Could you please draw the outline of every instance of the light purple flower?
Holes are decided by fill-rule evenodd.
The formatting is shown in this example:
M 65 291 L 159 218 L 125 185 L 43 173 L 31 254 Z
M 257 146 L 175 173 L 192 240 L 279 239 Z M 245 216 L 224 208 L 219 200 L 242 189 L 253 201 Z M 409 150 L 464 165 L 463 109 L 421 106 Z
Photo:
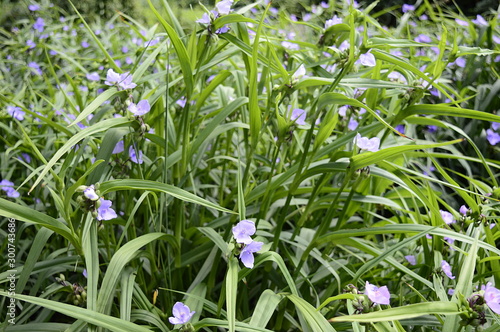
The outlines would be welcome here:
M 304 76 L 305 76 L 306 72 L 306 70 L 304 64 L 301 64 L 298 68 L 294 73 L 292 76 L 292 80 L 298 80 Z
M 222 27 L 218 29 L 217 29 L 215 33 L 217 34 L 221 34 L 226 33 L 230 31 L 230 26 L 226 24 Z
M 452 275 L 451 267 L 447 261 L 443 260 L 441 262 L 441 268 L 442 270 L 445 274 L 447 276 L 451 279 L 455 279 L 455 276 Z
M 190 311 L 190 308 L 181 302 L 176 302 L 173 307 L 172 311 L 173 317 L 169 317 L 169 322 L 174 325 L 179 324 L 186 324 L 192 317 L 195 313 L 195 311 Z
M 253 253 L 260 251 L 263 245 L 263 242 L 253 241 L 248 244 L 246 244 L 240 253 L 239 257 L 245 267 L 249 268 L 253 268 L 254 264 L 254 258 Z
M 255 223 L 249 220 L 242 220 L 232 228 L 232 232 L 235 239 L 237 243 L 249 244 L 253 241 L 252 240 L 251 236 L 255 234 L 256 230 Z
M 500 142 L 500 135 L 492 130 L 493 129 L 489 129 L 487 130 L 486 131 L 486 137 L 490 145 L 495 145 Z
M 348 105 L 344 105 L 344 106 L 339 107 L 338 112 L 339 115 L 343 117 L 346 116 L 346 111 L 347 111 L 349 106 Z
M 451 296 L 454 295 L 455 291 L 453 288 L 449 288 L 451 289 L 448 289 L 447 294 Z
M 98 73 L 96 72 L 91 72 L 93 73 L 88 73 L 86 76 L 87 80 L 92 81 L 99 81 L 100 79 L 100 77 Z
M 488 26 L 488 22 L 480 15 L 477 15 L 476 19 L 473 19 L 472 22 L 477 25 L 480 26 Z
M 142 164 L 143 162 L 143 158 L 142 160 L 143 154 L 143 152 L 139 150 L 139 154 L 137 155 L 136 151 L 133 146 L 130 146 L 129 151 L 129 156 L 132 162 L 136 163 L 137 164 Z
M 86 41 L 82 41 L 81 44 L 81 45 L 83 48 L 87 48 L 91 45 Z
M 97 219 L 97 220 L 101 221 L 102 220 L 110 220 L 118 217 L 115 211 L 111 208 L 112 202 L 111 200 L 106 200 L 102 198 L 100 200 L 100 205 L 97 211 L 98 212 Z
M 176 101 L 176 104 L 182 107 L 183 108 L 185 107 L 186 103 L 187 102 L 185 97 L 181 97 L 180 99 Z
M 465 68 L 466 64 L 466 60 L 462 57 L 458 57 L 455 61 L 455 63 L 458 67 Z
M 500 290 L 492 286 L 491 287 L 491 283 L 487 283 L 484 294 L 484 299 L 486 303 L 491 310 L 497 314 L 500 314 Z
M 44 18 L 38 17 L 34 24 L 33 23 L 33 28 L 38 31 L 41 32 L 45 31 L 44 30 L 45 23 L 43 19 Z
M 38 11 L 40 8 L 40 6 L 36 4 L 32 4 L 28 6 L 28 9 L 31 11 Z
M 449 225 L 456 222 L 453 216 L 450 212 L 446 211 L 440 210 L 440 214 L 444 222 Z
M 31 162 L 31 158 L 30 155 L 29 155 L 26 153 L 21 153 L 21 157 L 18 159 L 24 161 L 27 163 L 30 163 Z
M 380 138 L 376 137 L 369 139 L 367 137 L 363 137 L 358 133 L 355 138 L 356 145 L 360 148 L 360 149 L 369 151 L 374 152 L 378 151 L 380 146 Z
M 469 211 L 468 207 L 466 205 L 462 205 L 459 210 L 459 211 L 462 215 L 466 215 Z
M 99 197 L 95 191 L 95 189 L 94 185 L 89 185 L 83 192 L 84 196 L 89 199 L 93 201 L 95 201 L 99 199 Z
M 306 125 L 305 118 L 306 120 L 306 114 L 305 110 L 297 108 L 295 109 L 293 109 L 291 116 L 291 120 L 296 122 L 295 123 L 298 125 Z
M 14 118 L 20 121 L 24 120 L 24 118 L 25 112 L 19 107 L 15 106 L 11 106 L 9 105 L 6 110 L 8 114 L 12 116 Z
M 114 85 L 120 81 L 120 74 L 116 73 L 113 69 L 109 69 L 107 73 L 105 84 L 110 86 Z
M 403 134 L 405 133 L 405 126 L 404 124 L 400 124 L 398 125 L 394 128 L 398 131 Z
M 465 27 L 469 26 L 469 23 L 466 21 L 459 19 L 455 19 L 456 23 L 462 26 L 466 26 Z
M 491 127 L 493 130 L 498 131 L 496 130 L 500 129 L 500 123 L 498 122 L 492 122 Z
M 150 105 L 147 99 L 139 101 L 136 105 L 135 103 L 131 103 L 128 107 L 128 110 L 134 114 L 136 116 L 142 116 L 149 112 L 151 107 L 150 106 Z
M 408 256 L 404 256 L 407 261 L 412 265 L 416 265 L 416 257 L 413 255 L 406 255 Z
M 84 269 L 82 273 L 82 274 L 86 279 L 88 276 L 88 274 L 86 269 Z
M 222 15 L 228 15 L 231 10 L 231 5 L 233 4 L 233 0 L 221 0 L 223 1 L 219 1 L 216 5 L 216 8 L 219 14 Z
M 352 131 L 356 129 L 357 128 L 359 124 L 356 120 L 351 118 L 349 121 L 348 125 L 348 129 Z
M 36 43 L 32 40 L 30 39 L 26 41 L 26 45 L 29 46 L 29 49 L 32 49 L 36 47 Z
M 42 75 L 43 73 L 39 65 L 35 62 L 30 62 L 29 64 L 28 62 L 28 67 L 34 69 L 35 73 L 39 75 Z
M 368 51 L 367 53 L 363 54 L 360 55 L 359 59 L 361 64 L 367 66 L 372 67 L 376 65 L 376 61 L 375 56 Z
M 327 29 L 332 26 L 338 24 L 343 23 L 343 20 L 335 15 L 333 17 L 325 22 L 324 28 Z
M 112 154 L 115 154 L 120 153 L 124 151 L 124 141 L 122 140 L 118 142 L 115 147 L 113 151 L 112 150 Z
M 500 38 L 499 36 L 495 36 L 495 34 L 492 38 L 493 42 L 497 44 L 500 44 Z
M 432 41 L 432 39 L 428 36 L 424 34 L 419 34 L 414 40 L 415 42 L 424 43 L 431 43 Z
M 120 75 L 120 82 L 117 84 L 124 89 L 132 89 L 136 87 L 137 86 L 136 84 L 132 82 L 132 75 L 128 74 L 130 73 L 128 72 L 125 73 Z
M 403 4 L 402 8 L 402 12 L 405 13 L 409 11 L 413 11 L 415 10 L 415 6 L 408 4 Z
M 422 15 L 418 18 L 422 21 L 427 21 L 428 20 L 428 16 L 425 14 Z
M 14 188 L 14 183 L 10 181 L 3 179 L 5 180 L 0 181 L 0 189 L 6 192 L 7 197 L 14 198 L 16 198 L 20 196 L 20 193 L 16 190 Z
M 390 294 L 388 290 L 387 286 L 378 287 L 369 283 L 370 282 L 366 281 L 365 289 L 365 293 L 372 302 L 379 304 L 383 304 L 388 305 L 390 302 Z

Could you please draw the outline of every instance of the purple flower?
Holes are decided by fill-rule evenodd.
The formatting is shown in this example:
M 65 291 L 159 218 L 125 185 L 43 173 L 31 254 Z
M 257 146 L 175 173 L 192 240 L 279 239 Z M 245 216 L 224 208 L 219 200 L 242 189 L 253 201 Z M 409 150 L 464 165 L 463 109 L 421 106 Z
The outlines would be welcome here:
M 402 12 L 405 13 L 409 11 L 413 11 L 415 10 L 415 6 L 408 4 L 403 4 L 402 8 Z
M 306 125 L 305 118 L 306 120 L 306 114 L 305 110 L 297 108 L 293 110 L 291 115 L 291 119 L 293 122 L 294 120 L 297 125 Z
M 432 41 L 430 37 L 424 34 L 419 34 L 414 40 L 415 42 L 424 43 L 431 43 Z
M 222 15 L 228 15 L 231 10 L 231 5 L 233 4 L 233 0 L 221 0 L 223 1 L 219 1 L 216 5 L 216 8 L 219 14 Z
M 3 179 L 5 180 L 0 181 L 0 189 L 6 192 L 7 197 L 14 198 L 16 198 L 20 196 L 19 192 L 18 191 L 14 189 L 14 183 L 10 181 Z
M 491 127 L 492 129 L 496 131 L 497 130 L 500 128 L 500 123 L 498 122 L 492 122 Z
M 248 244 L 245 245 L 240 254 L 239 257 L 245 267 L 249 268 L 253 268 L 254 264 L 254 258 L 253 253 L 260 251 L 263 245 L 263 242 L 253 241 Z
M 184 108 L 186 104 L 186 100 L 185 97 L 181 97 L 180 99 L 176 101 L 176 104 L 182 107 L 183 108 Z
M 343 23 L 343 20 L 335 15 L 333 17 L 325 22 L 324 28 L 327 29 L 332 26 L 338 24 Z
M 373 54 L 370 53 L 370 51 L 366 52 L 368 53 L 362 54 L 360 55 L 359 60 L 361 64 L 367 66 L 372 67 L 376 65 L 376 60 Z
M 105 84 L 111 86 L 118 84 L 118 86 L 124 89 L 132 89 L 136 87 L 136 84 L 132 82 L 132 77 L 129 72 L 128 72 L 121 74 L 116 73 L 113 69 L 109 69 L 107 73 Z
M 327 2 L 323 1 L 320 3 L 320 6 L 325 9 L 329 8 L 329 4 Z
M 88 73 L 86 76 L 86 78 L 90 81 L 99 81 L 100 79 L 100 77 L 98 73 L 96 72 L 92 72 L 94 73 Z
M 450 212 L 446 211 L 440 210 L 440 214 L 444 222 L 449 225 L 456 222 L 453 216 Z
M 339 115 L 343 117 L 346 116 L 346 111 L 347 111 L 349 106 L 348 105 L 344 105 L 344 106 L 339 107 L 338 112 Z
M 33 68 L 36 74 L 41 75 L 43 74 L 42 70 L 41 70 L 39 65 L 35 62 L 30 62 L 28 65 L 29 68 Z
M 379 150 L 380 142 L 380 138 L 376 137 L 369 139 L 367 137 L 363 137 L 358 133 L 355 138 L 356 145 L 361 149 L 373 152 L 375 152 Z
M 36 4 L 32 4 L 28 6 L 28 9 L 31 11 L 38 11 L 40 8 L 40 6 Z
M 422 15 L 418 18 L 422 21 L 427 21 L 428 20 L 428 16 L 425 14 Z
M 143 152 L 139 150 L 139 154 L 137 157 L 136 151 L 133 146 L 130 146 L 129 151 L 129 156 L 132 162 L 133 162 L 137 164 L 142 164 L 143 162 L 142 155 L 143 157 Z
M 466 205 L 462 205 L 459 210 L 460 213 L 464 215 L 466 215 L 469 211 L 468 207 Z
M 435 133 L 437 130 L 439 128 L 435 125 L 429 125 L 428 124 L 427 129 L 430 133 Z
M 445 274 L 447 276 L 451 279 L 455 279 L 455 276 L 453 276 L 451 270 L 451 266 L 444 260 L 442 260 L 441 263 L 441 268 L 442 270 Z
M 85 268 L 82 273 L 82 274 L 86 279 L 88 276 L 87 271 Z
M 451 289 L 448 289 L 447 294 L 451 296 L 454 295 L 455 291 L 453 288 L 449 288 Z
M 98 212 L 97 219 L 97 220 L 101 221 L 102 220 L 110 220 L 118 217 L 115 211 L 111 208 L 112 202 L 111 200 L 106 200 L 102 198 L 100 200 L 100 205 L 97 211 Z
M 493 36 L 492 39 L 494 43 L 499 44 L 500 44 L 500 37 L 498 36 Z
M 500 290 L 494 287 L 489 283 L 486 286 L 484 294 L 484 299 L 486 303 L 491 310 L 497 314 L 500 314 Z
M 463 57 L 459 57 L 455 60 L 455 64 L 459 67 L 464 68 L 466 65 L 466 61 Z
M 490 144 L 491 145 L 495 145 L 500 142 L 500 135 L 492 130 L 493 129 L 490 129 L 486 130 L 487 135 L 486 136 L 487 139 Z
M 20 109 L 22 108 L 15 106 L 9 106 L 11 105 L 7 106 L 7 113 L 13 117 L 14 118 L 20 121 L 24 120 L 24 118 L 25 112 Z
M 122 53 L 127 53 L 128 51 L 128 47 L 127 46 L 123 46 L 121 49 Z
M 33 28 L 38 31 L 41 32 L 45 31 L 44 30 L 45 23 L 43 19 L 40 17 L 39 16 L 33 25 Z
M 26 41 L 26 45 L 29 46 L 29 49 L 32 49 L 36 47 L 36 43 L 32 40 L 30 39 Z
M 211 21 L 210 18 L 209 14 L 205 12 L 204 14 L 203 12 L 202 18 L 195 21 L 198 23 L 203 24 L 210 24 Z
M 95 191 L 95 189 L 94 185 L 89 185 L 83 192 L 84 196 L 89 199 L 93 201 L 95 201 L 99 199 L 99 197 Z
M 466 21 L 459 19 L 455 19 L 456 23 L 462 26 L 466 26 L 465 27 L 469 26 L 469 23 Z
M 91 45 L 86 41 L 82 41 L 81 44 L 81 45 L 83 48 L 87 48 Z
M 235 239 L 237 243 L 250 244 L 252 241 L 251 236 L 255 234 L 256 230 L 255 223 L 249 220 L 242 220 L 232 228 L 232 232 Z
M 150 105 L 147 99 L 139 101 L 136 105 L 135 103 L 131 103 L 128 107 L 128 110 L 134 114 L 136 116 L 142 116 L 149 112 L 151 107 L 150 106 Z
M 352 131 L 356 129 L 357 128 L 359 124 L 356 120 L 351 118 L 349 121 L 348 125 L 348 129 Z
M 365 292 L 369 299 L 373 302 L 379 304 L 383 304 L 388 305 L 390 302 L 390 294 L 388 290 L 387 286 L 380 287 L 380 288 L 376 286 L 371 284 L 367 281 L 365 287 Z
M 195 313 L 195 311 L 190 312 L 190 308 L 181 302 L 176 302 L 173 307 L 172 311 L 173 317 L 169 317 L 169 322 L 174 325 L 179 324 L 186 324 L 192 317 Z
M 18 159 L 24 161 L 27 163 L 30 163 L 31 162 L 31 158 L 30 155 L 29 155 L 26 153 L 21 153 L 21 157 Z
M 215 33 L 217 34 L 221 34 L 226 33 L 230 31 L 230 29 L 229 25 L 224 25 L 224 26 L 218 29 L 217 29 Z
M 480 26 L 488 26 L 488 22 L 480 15 L 477 15 L 476 19 L 473 19 L 472 22 L 477 25 Z
M 403 124 L 399 124 L 401 125 L 398 125 L 394 128 L 398 131 L 403 134 L 405 133 L 405 125 Z
M 408 256 L 404 256 L 407 261 L 412 265 L 416 265 L 416 257 L 413 255 L 406 255 Z
M 120 153 L 124 151 L 124 141 L 122 140 L 118 142 L 115 147 L 113 151 L 112 150 L 112 154 L 115 154 Z

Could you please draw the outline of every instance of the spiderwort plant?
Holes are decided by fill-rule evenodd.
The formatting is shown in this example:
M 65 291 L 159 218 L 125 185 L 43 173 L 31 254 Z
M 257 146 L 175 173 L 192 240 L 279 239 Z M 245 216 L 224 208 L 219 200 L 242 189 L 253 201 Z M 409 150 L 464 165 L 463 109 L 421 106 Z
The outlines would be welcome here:
M 174 325 L 182 325 L 181 331 L 185 332 L 189 332 L 194 331 L 192 326 L 189 322 L 195 313 L 195 311 L 191 311 L 188 306 L 181 302 L 176 302 L 172 309 L 172 315 L 174 316 L 169 317 L 169 322 Z
M 239 251 L 239 257 L 244 266 L 248 268 L 253 268 L 254 264 L 254 258 L 253 254 L 261 250 L 264 243 L 262 242 L 255 241 L 250 237 L 255 234 L 256 230 L 255 223 L 249 220 L 242 220 L 232 228 L 232 231 L 234 239 L 239 246 L 237 248 Z

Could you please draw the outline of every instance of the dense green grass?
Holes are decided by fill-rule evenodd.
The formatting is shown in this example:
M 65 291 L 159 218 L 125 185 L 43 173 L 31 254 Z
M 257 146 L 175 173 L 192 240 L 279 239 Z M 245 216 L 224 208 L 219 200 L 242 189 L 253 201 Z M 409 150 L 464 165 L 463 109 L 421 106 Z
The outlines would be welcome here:
M 483 14 L 484 20 L 460 16 L 427 1 L 405 13 L 394 8 L 399 24 L 391 29 L 378 25 L 373 7 L 357 8 L 342 1 L 307 9 L 311 17 L 297 18 L 259 2 L 233 4 L 231 11 L 218 3 L 218 17 L 208 16 L 208 23 L 181 24 L 166 0 L 158 8 L 150 4 L 149 12 L 158 23 L 148 28 L 124 14 L 102 24 L 85 22 L 78 12 L 62 19 L 55 8 L 42 7 L 17 23 L 13 31 L 0 30 L 0 118 L 0 190 L 1 282 L 0 314 L 6 318 L 11 298 L 16 304 L 15 326 L 7 320 L 0 327 L 6 331 L 193 331 L 467 331 L 500 329 L 500 292 L 492 285 L 500 285 L 499 212 L 499 108 L 500 32 L 498 11 Z M 185 303 L 194 313 L 187 324 L 171 324 L 175 302 Z M 232 228 L 244 219 L 255 225 L 251 243 L 242 244 Z M 252 267 L 248 269 L 248 249 L 262 242 Z M 14 273 L 15 292 L 8 292 Z

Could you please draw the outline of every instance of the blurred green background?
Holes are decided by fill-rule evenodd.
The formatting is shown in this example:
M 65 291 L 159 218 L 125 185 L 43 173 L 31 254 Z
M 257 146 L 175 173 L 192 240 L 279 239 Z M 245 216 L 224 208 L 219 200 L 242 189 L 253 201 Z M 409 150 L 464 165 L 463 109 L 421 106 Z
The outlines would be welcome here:
M 119 11 L 145 23 L 152 23 L 156 21 L 149 9 L 147 0 L 74 0 L 74 4 L 87 20 L 102 19 L 106 20 L 114 16 Z M 17 21 L 26 17 L 30 12 L 27 7 L 31 4 L 37 4 L 45 8 L 50 8 L 50 4 L 54 4 L 52 9 L 60 11 L 61 15 L 66 16 L 75 14 L 68 0 L 40 0 L 36 1 L 24 0 L 0 0 L 0 26 L 6 30 Z M 498 9 L 499 4 L 498 0 L 426 0 L 432 5 L 442 8 L 448 8 L 454 11 L 460 11 L 467 16 L 474 16 L 478 14 L 487 13 L 490 9 L 494 10 Z M 214 5 L 215 0 L 182 0 L 176 1 L 166 0 L 152 0 L 156 8 L 162 8 L 162 2 L 167 1 L 178 16 L 180 22 L 190 22 L 201 13 L 199 2 L 210 8 Z M 424 0 L 415 1 L 411 0 L 386 0 L 378 2 L 374 12 L 386 10 L 386 14 L 380 16 L 381 24 L 394 25 L 397 21 L 397 14 L 402 13 L 400 8 L 404 3 L 413 4 L 423 4 Z M 300 17 L 302 12 L 308 12 L 313 4 L 317 5 L 323 0 L 273 0 L 273 7 L 284 7 L 289 13 L 293 13 Z M 369 0 L 357 0 L 364 8 L 374 2 Z M 244 5 L 253 2 L 248 0 L 238 1 L 238 5 Z M 185 9 L 195 8 L 195 11 Z M 347 0 L 336 0 L 339 2 Z

